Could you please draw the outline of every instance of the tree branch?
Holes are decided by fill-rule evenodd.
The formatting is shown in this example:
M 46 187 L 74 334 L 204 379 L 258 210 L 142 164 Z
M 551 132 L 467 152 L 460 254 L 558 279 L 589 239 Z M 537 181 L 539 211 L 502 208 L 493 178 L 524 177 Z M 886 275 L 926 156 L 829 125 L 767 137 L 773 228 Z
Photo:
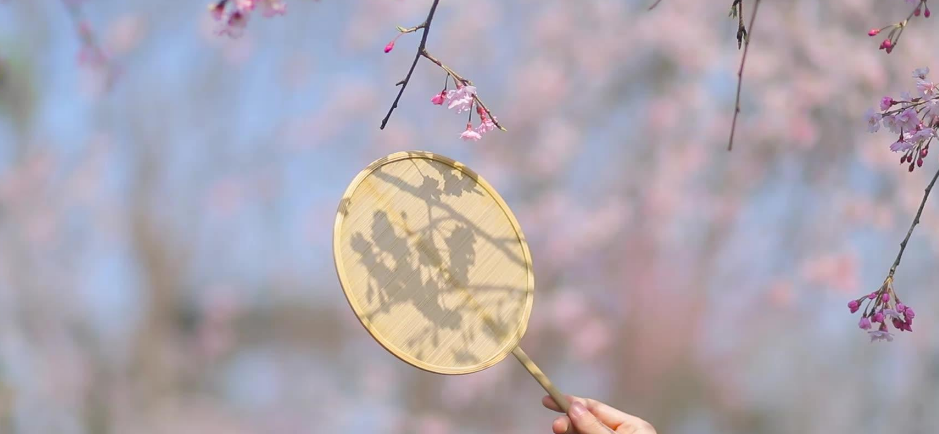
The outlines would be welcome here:
M 397 106 L 400 99 L 403 94 L 406 87 L 421 56 L 424 51 L 430 28 L 439 0 L 433 0 L 432 4 L 427 17 L 424 23 L 412 29 L 423 29 L 421 40 L 410 68 L 405 78 L 400 83 L 401 87 L 395 99 L 388 112 L 381 122 L 380 129 L 384 129 L 392 113 Z
M 919 222 L 926 203 L 933 187 L 939 178 L 939 172 L 938 170 L 925 190 L 924 196 L 913 221 L 904 239 L 900 244 L 900 249 L 896 259 L 893 264 L 889 272 L 888 279 L 893 277 L 895 272 L 901 261 L 902 256 L 914 230 L 914 229 Z
M 651 11 L 652 10 L 659 5 L 659 3 L 663 0 L 655 0 L 655 2 L 651 5 L 649 6 L 647 10 Z
M 728 147 L 728 151 L 732 151 L 733 142 L 738 115 L 741 111 L 740 104 L 740 99 L 742 84 L 742 79 L 751 36 L 752 36 L 753 27 L 758 10 L 760 0 L 755 0 L 753 11 L 749 24 L 749 30 L 745 31 L 743 52 L 739 69 L 737 74 L 738 78 L 735 103 L 735 107 Z M 742 1 L 739 8 L 742 12 Z M 739 35 L 742 28 L 737 30 Z M 742 13 L 740 19 L 742 25 Z
M 444 64 L 439 60 L 431 55 L 426 49 L 423 49 L 420 54 L 441 68 L 456 80 L 464 85 L 473 85 L 472 81 L 465 78 Z M 478 105 L 482 108 L 493 122 L 494 125 L 502 131 L 506 131 L 506 129 L 500 125 L 490 111 L 479 97 L 478 94 L 474 94 L 474 99 Z

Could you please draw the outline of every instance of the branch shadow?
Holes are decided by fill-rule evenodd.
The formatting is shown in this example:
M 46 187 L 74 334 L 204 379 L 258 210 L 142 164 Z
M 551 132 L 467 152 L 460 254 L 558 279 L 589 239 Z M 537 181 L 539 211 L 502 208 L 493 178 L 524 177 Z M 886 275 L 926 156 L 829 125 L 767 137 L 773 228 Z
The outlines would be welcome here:
M 498 206 L 472 175 L 442 162 L 428 159 L 410 159 L 381 166 L 371 174 L 376 201 L 368 203 L 368 212 L 355 213 L 355 204 L 344 199 L 340 210 L 344 215 L 368 220 L 363 230 L 352 233 L 349 244 L 359 264 L 368 272 L 364 282 L 365 318 L 374 324 L 385 318 L 384 329 L 395 345 L 415 359 L 437 366 L 472 366 L 490 359 L 494 348 L 501 348 L 513 333 L 520 333 L 527 295 L 527 276 L 522 285 L 514 272 L 526 276 L 531 267 L 517 241 L 514 250 L 505 233 L 492 234 L 480 227 L 477 221 Z M 498 281 L 500 272 L 508 267 L 513 280 L 507 284 Z M 463 207 L 467 203 L 482 203 L 491 202 L 488 207 Z

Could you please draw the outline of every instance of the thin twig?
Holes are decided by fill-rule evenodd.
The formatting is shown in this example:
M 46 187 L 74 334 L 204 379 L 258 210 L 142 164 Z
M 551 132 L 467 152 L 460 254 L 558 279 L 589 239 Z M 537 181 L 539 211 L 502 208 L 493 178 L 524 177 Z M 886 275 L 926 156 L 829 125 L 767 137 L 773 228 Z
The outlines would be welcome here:
M 651 11 L 652 10 L 663 0 L 655 0 L 655 2 L 650 6 L 649 6 L 647 10 Z
M 455 79 L 462 83 L 464 86 L 467 85 L 473 86 L 472 81 L 465 78 L 444 64 L 439 60 L 431 55 L 426 49 L 422 49 L 421 55 L 437 65 Z M 492 120 L 494 125 L 502 131 L 506 131 L 506 129 L 500 125 L 490 111 L 479 97 L 474 94 L 474 98 L 476 102 L 486 113 L 488 117 Z
M 749 24 L 749 29 L 744 41 L 743 52 L 739 69 L 737 74 L 738 78 L 735 107 L 728 147 L 728 151 L 732 151 L 733 141 L 738 115 L 741 111 L 740 104 L 740 99 L 743 73 L 751 36 L 752 36 L 754 22 L 757 15 L 760 0 L 755 0 L 753 11 Z
M 391 107 L 381 123 L 380 129 L 384 129 L 392 113 L 397 106 L 400 99 L 403 94 L 406 87 L 421 56 L 424 51 L 430 28 L 439 0 L 433 0 L 429 13 L 424 23 L 412 29 L 416 30 L 419 28 L 423 29 L 421 40 L 410 68 L 405 78 L 399 83 L 401 87 Z
M 902 256 L 909 241 L 916 225 L 919 224 L 921 216 L 928 198 L 933 187 L 939 178 L 939 172 L 938 170 L 925 190 L 924 196 L 913 221 L 904 239 L 900 244 L 900 249 L 896 259 L 893 264 L 889 272 L 888 278 L 892 278 L 901 261 Z

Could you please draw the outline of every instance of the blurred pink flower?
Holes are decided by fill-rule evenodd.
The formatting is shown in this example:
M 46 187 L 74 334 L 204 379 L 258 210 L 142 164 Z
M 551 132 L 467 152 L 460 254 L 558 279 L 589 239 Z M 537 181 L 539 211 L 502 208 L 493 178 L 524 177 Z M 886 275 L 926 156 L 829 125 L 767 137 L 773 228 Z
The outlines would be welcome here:
M 247 25 L 248 15 L 240 10 L 237 10 L 230 14 L 221 27 L 217 30 L 217 34 L 222 35 L 226 35 L 233 38 L 238 38 L 242 36 Z
M 586 362 L 596 357 L 602 352 L 608 348 L 612 340 L 612 333 L 609 326 L 608 326 L 598 318 L 594 317 L 585 322 L 571 325 L 570 335 L 572 351 L 572 356 Z
M 558 291 L 550 302 L 551 310 L 554 313 L 551 315 L 560 327 L 565 329 L 569 329 L 576 326 L 587 312 L 586 302 L 584 297 L 580 292 L 570 289 L 563 289 Z
M 124 55 L 129 52 L 138 45 L 143 38 L 146 32 L 146 21 L 141 15 L 127 14 L 116 19 L 109 27 L 104 42 L 109 52 L 116 56 Z
M 881 329 L 882 330 L 872 330 L 868 332 L 871 338 L 871 342 L 879 341 L 883 341 L 892 342 L 893 340 L 893 335 L 885 330 Z
M 868 127 L 868 131 L 871 133 L 879 132 L 880 126 L 881 115 L 871 108 L 867 108 L 869 109 L 865 113 L 865 118 L 867 121 Z
M 466 129 L 460 136 L 464 141 L 478 141 L 483 137 L 479 133 L 473 130 L 472 124 L 468 123 L 467 122 Z
M 481 119 L 482 119 L 480 124 L 476 130 L 479 134 L 484 134 L 492 131 L 496 128 L 495 124 L 492 119 L 490 119 L 483 111 L 480 114 Z
M 253 11 L 255 7 L 258 0 L 234 0 L 236 5 L 237 10 L 243 12 L 248 12 Z
M 286 4 L 281 0 L 262 0 L 262 12 L 265 17 L 273 17 L 277 15 L 282 15 L 286 14 Z
M 446 101 L 448 104 L 448 109 L 457 109 L 456 113 L 459 114 L 465 111 L 471 110 L 474 102 L 474 96 L 476 93 L 476 87 L 467 85 L 459 87 L 457 90 L 448 90 L 446 97 Z
M 884 97 L 883 97 L 880 103 L 880 108 L 883 112 L 887 110 L 895 104 L 895 102 L 891 97 L 887 96 L 886 96 Z
M 859 309 L 860 305 L 858 301 L 856 300 L 851 300 L 848 304 L 851 313 L 855 313 Z

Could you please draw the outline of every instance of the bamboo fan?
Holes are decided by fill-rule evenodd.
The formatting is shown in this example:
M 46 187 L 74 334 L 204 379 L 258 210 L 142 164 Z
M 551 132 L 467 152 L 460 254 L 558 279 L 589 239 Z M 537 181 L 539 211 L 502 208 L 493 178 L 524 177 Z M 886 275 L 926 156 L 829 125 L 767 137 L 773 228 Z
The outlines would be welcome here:
M 354 179 L 342 198 L 334 228 L 334 257 L 340 283 L 352 309 L 371 336 L 396 357 L 420 369 L 441 374 L 468 374 L 491 367 L 512 353 L 566 413 L 569 403 L 518 345 L 526 330 L 533 301 L 534 281 L 530 252 L 517 220 L 498 193 L 484 180 L 464 165 L 441 155 L 416 151 L 395 153 L 372 163 Z

